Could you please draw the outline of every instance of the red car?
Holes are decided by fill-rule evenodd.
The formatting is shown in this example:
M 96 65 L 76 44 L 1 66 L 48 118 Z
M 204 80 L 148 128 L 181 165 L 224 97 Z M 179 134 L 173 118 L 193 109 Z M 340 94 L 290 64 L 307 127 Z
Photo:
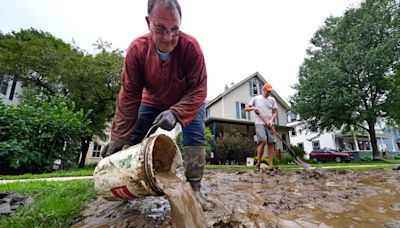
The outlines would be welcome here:
M 340 152 L 336 150 L 332 149 L 321 149 L 319 150 L 313 150 L 310 154 L 310 160 L 312 160 L 316 162 L 323 162 L 330 161 L 334 161 L 338 163 L 345 161 L 346 162 L 350 162 L 354 158 L 352 153 L 350 152 Z

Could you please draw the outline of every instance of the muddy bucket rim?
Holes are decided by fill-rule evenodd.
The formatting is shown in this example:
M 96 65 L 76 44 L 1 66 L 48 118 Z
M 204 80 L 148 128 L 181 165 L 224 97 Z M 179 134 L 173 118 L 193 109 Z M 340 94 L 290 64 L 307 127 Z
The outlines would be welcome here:
M 150 136 L 147 139 L 142 142 L 141 151 L 144 155 L 144 159 L 145 179 L 150 186 L 150 188 L 157 194 L 161 196 L 166 194 L 164 192 L 156 183 L 156 181 L 155 174 L 153 168 L 153 150 L 150 150 L 151 146 L 153 146 L 153 148 L 156 142 L 158 137 L 164 137 L 168 138 L 170 143 L 174 145 L 176 149 L 177 149 L 175 153 L 177 153 L 179 149 L 176 144 L 171 137 L 168 136 L 164 134 L 154 134 Z

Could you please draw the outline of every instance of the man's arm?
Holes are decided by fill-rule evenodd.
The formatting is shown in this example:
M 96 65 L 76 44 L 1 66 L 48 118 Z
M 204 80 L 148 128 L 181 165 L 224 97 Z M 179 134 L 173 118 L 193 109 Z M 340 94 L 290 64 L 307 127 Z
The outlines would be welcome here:
M 248 102 L 245 106 L 244 111 L 248 112 L 255 111 L 257 113 L 258 113 L 258 109 L 254 106 L 249 103 Z
M 111 140 L 119 141 L 126 144 L 130 144 L 131 131 L 137 119 L 138 111 L 142 96 L 142 92 L 144 84 L 143 74 L 137 57 L 138 56 L 134 55 L 140 51 L 133 45 L 129 48 L 125 59 L 124 64 L 121 81 L 121 86 L 116 105 L 116 110 L 111 129 Z
M 277 109 L 275 108 L 272 109 L 272 114 L 271 118 L 268 122 L 269 126 L 273 126 L 273 123 L 277 115 Z

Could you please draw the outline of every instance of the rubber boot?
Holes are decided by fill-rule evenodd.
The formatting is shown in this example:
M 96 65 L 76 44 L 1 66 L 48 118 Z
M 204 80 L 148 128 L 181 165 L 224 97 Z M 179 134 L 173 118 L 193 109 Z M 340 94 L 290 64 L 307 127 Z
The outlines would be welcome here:
M 198 201 L 201 205 L 204 211 L 210 210 L 210 207 L 208 206 L 206 201 L 202 195 L 200 190 L 201 188 L 201 180 L 203 176 L 204 169 L 205 163 L 205 146 L 184 146 L 183 151 L 184 152 L 182 156 L 184 161 L 185 170 L 187 180 L 190 184 L 193 190 Z

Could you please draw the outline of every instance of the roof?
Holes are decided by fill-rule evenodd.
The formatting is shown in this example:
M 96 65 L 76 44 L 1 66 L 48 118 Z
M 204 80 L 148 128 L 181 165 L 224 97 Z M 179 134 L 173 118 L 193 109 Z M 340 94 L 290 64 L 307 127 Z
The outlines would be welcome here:
M 215 98 L 208 102 L 206 102 L 206 108 L 210 107 L 211 106 L 218 101 L 223 97 L 228 94 L 234 90 L 238 87 L 247 82 L 251 79 L 255 77 L 256 78 L 264 84 L 268 82 L 257 72 L 254 73 L 241 81 L 240 82 L 235 84 L 228 89 L 226 90 Z M 277 94 L 275 90 L 273 90 L 272 93 L 273 97 L 280 103 L 282 104 L 287 111 L 290 110 L 290 106 Z

